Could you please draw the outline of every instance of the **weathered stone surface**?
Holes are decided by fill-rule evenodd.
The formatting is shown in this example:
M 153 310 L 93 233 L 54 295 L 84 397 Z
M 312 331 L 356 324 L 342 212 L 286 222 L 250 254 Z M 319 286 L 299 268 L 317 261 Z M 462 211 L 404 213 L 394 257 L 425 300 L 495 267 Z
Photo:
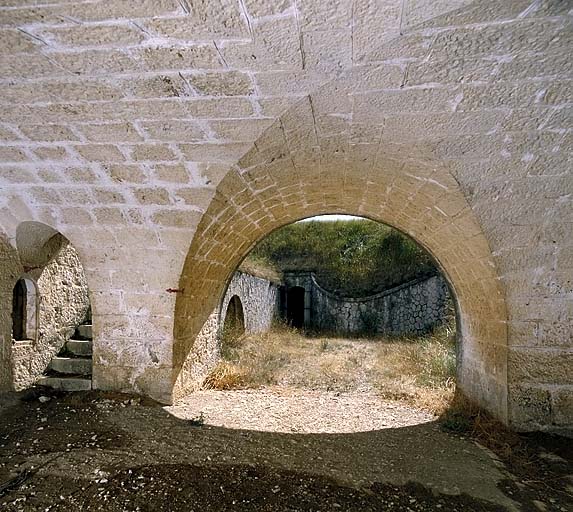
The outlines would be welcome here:
M 184 75 L 185 79 L 198 94 L 209 96 L 247 96 L 253 93 L 253 85 L 249 75 L 245 73 L 232 71 L 224 73 L 212 73 Z
M 99 342 L 97 311 L 108 311 L 108 302 L 124 312 L 118 321 L 128 331 L 142 287 L 160 297 L 166 288 L 182 289 L 176 310 L 165 301 L 153 319 L 164 326 L 152 336 L 138 328 L 137 337 L 115 337 L 116 348 L 139 346 L 118 365 L 98 366 L 94 383 L 108 389 L 139 390 L 167 400 L 178 370 L 186 367 L 185 357 L 223 292 L 223 282 L 254 243 L 279 225 L 320 213 L 344 212 L 365 215 L 400 228 L 434 253 L 454 290 L 463 325 L 460 385 L 466 393 L 518 428 L 539 428 L 566 423 L 568 402 L 555 397 L 570 385 L 558 360 L 570 358 L 573 318 L 571 311 L 571 148 L 571 12 L 567 2 L 384 0 L 270 2 L 265 0 L 178 2 L 174 0 L 109 2 L 9 2 L 0 5 L 0 49 L 2 121 L 0 125 L 0 262 L 0 287 L 9 305 L 14 276 L 14 239 L 19 223 L 33 220 L 49 224 L 71 239 L 85 264 L 95 298 L 95 353 Z M 10 319 L 3 313 L 0 324 L 0 365 L 0 385 L 7 388 L 12 380 Z M 535 389 L 523 415 L 513 412 L 511 387 Z M 161 347 L 158 363 L 144 355 L 148 337 Z M 140 202 L 138 189 L 163 190 L 155 201 Z M 547 367 L 542 371 L 515 359 L 518 352 Z M 546 390 L 550 390 L 551 415 L 546 416 Z M 128 314 L 122 298 L 133 293 Z M 506 347 L 512 347 L 509 374 Z
M 447 285 L 440 275 L 411 282 L 372 296 L 360 298 L 351 298 L 338 296 L 321 287 L 312 273 L 285 273 L 284 282 L 289 287 L 300 286 L 309 292 L 310 323 L 307 327 L 346 334 L 379 334 L 396 336 L 425 333 L 441 323 L 445 317 L 448 295 Z
M 51 359 L 49 366 L 49 369 L 63 374 L 78 375 L 90 375 L 92 370 L 92 363 L 91 358 L 74 358 L 57 356 Z
M 92 344 L 91 340 L 69 340 L 66 344 L 66 348 L 73 354 L 77 356 L 81 356 L 88 357 L 92 355 Z
M 148 47 L 134 52 L 131 52 L 135 59 L 142 61 L 148 71 L 157 71 L 170 69 L 179 71 L 183 70 L 198 69 L 211 69 L 223 67 L 218 51 L 214 44 L 206 43 L 189 46 L 176 45 L 170 46 Z
M 142 140 L 142 137 L 131 123 L 107 123 L 105 124 L 99 124 L 81 125 L 78 128 L 89 142 L 102 143 L 111 143 L 119 141 L 126 142 L 136 142 Z
M 92 389 L 92 380 L 88 378 L 66 377 L 41 377 L 37 382 L 37 384 L 55 389 L 69 392 L 84 391 L 88 391 Z
M 555 391 L 552 395 L 552 400 L 553 422 L 559 426 L 568 427 L 573 426 L 573 388 L 563 388 Z
M 75 46 L 119 46 L 129 44 L 137 44 L 144 39 L 144 33 L 133 26 L 127 25 L 105 25 L 61 27 L 40 32 L 40 35 L 47 40 L 63 46 L 77 47 Z
M 549 425 L 551 422 L 551 393 L 546 389 L 525 385 L 515 385 L 510 387 L 510 401 L 511 405 L 510 414 L 510 420 L 513 424 L 518 425 L 523 429 L 530 430 L 534 430 L 542 425 Z

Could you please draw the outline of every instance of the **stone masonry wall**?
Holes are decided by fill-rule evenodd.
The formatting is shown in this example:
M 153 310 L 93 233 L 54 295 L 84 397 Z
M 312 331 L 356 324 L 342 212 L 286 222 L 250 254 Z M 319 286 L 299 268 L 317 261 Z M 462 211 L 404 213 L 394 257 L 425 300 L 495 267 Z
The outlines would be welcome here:
M 52 357 L 58 352 L 73 333 L 75 328 L 84 318 L 89 306 L 88 288 L 84 272 L 76 251 L 67 241 L 62 241 L 61 248 L 54 259 L 41 269 L 32 270 L 28 275 L 36 281 L 39 298 L 38 336 L 36 340 L 13 341 L 12 352 L 14 388 L 18 390 L 28 387 L 44 372 Z M 43 250 L 53 250 L 48 243 Z
M 277 305 L 279 285 L 265 279 L 239 271 L 234 274 L 221 305 L 219 320 L 220 328 L 224 325 L 228 304 L 233 296 L 237 295 L 242 303 L 245 323 L 245 332 L 248 334 L 262 332 L 269 330 L 277 311 Z
M 333 331 L 347 334 L 374 333 L 394 335 L 425 333 L 444 319 L 449 294 L 445 280 L 440 276 L 435 276 L 410 282 L 378 294 L 362 298 L 350 298 L 340 297 L 322 288 L 312 275 L 313 286 L 312 291 L 311 322 L 313 327 L 323 330 Z
M 8 0 L 0 4 L 1 121 L 0 126 L 0 365 L 0 387 L 9 382 L 10 320 L 4 305 L 19 274 L 13 255 L 18 227 L 27 220 L 43 223 L 62 233 L 80 253 L 90 286 L 94 316 L 94 384 L 96 388 L 140 392 L 170 403 L 180 372 L 200 332 L 222 296 L 229 277 L 256 242 L 281 225 L 320 213 L 345 213 L 368 216 L 402 230 L 430 251 L 439 263 L 454 291 L 460 319 L 460 389 L 503 421 L 522 430 L 573 428 L 573 243 L 571 235 L 573 204 L 571 108 L 573 13 L 569 0 L 286 0 L 132 1 Z
M 277 310 L 279 284 L 241 271 L 235 271 L 226 292 L 218 307 L 211 313 L 196 339 L 193 349 L 182 370 L 181 380 L 185 383 L 187 391 L 198 389 L 208 374 L 220 360 L 221 342 L 221 336 L 229 303 L 233 296 L 238 296 L 243 307 L 245 330 L 248 334 L 252 333 L 263 332 L 270 329 Z

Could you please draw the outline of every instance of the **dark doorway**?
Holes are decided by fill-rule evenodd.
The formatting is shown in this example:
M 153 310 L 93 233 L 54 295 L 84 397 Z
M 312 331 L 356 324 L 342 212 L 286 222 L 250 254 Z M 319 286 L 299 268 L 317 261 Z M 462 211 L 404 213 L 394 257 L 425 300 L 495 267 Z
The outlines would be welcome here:
M 12 317 L 12 336 L 15 341 L 30 340 L 35 340 L 37 333 L 38 299 L 39 299 L 36 286 L 34 282 L 27 278 L 20 278 L 17 282 L 13 290 Z
M 296 328 L 300 328 L 304 327 L 305 296 L 305 288 L 297 286 L 289 289 L 287 293 L 287 319 L 290 325 Z

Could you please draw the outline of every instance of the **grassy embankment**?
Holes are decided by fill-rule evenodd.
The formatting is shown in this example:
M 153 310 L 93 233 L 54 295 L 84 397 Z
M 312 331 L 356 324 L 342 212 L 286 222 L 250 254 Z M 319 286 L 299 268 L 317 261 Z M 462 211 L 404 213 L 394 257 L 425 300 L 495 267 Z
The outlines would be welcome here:
M 279 272 L 294 270 L 306 270 L 315 272 L 320 283 L 329 290 L 340 295 L 357 297 L 372 294 L 420 277 L 436 273 L 437 269 L 430 255 L 409 238 L 397 231 L 383 224 L 365 219 L 361 220 L 326 222 L 308 222 L 291 224 L 272 233 L 264 239 L 254 248 L 241 265 L 262 270 L 272 268 Z

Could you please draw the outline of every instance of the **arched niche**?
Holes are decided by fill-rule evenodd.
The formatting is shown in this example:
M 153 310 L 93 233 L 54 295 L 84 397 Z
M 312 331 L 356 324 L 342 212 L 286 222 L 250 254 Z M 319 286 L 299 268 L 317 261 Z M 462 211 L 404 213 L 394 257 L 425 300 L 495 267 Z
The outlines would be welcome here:
M 79 255 L 68 239 L 61 233 L 50 226 L 36 221 L 21 222 L 16 231 L 16 254 L 21 274 L 12 282 L 11 305 L 12 314 L 9 319 L 2 317 L 2 323 L 10 321 L 9 329 L 13 341 L 10 346 L 10 361 L 11 387 L 18 390 L 31 386 L 45 371 L 53 357 L 60 351 L 75 329 L 85 318 L 90 305 L 87 281 Z M 8 329 L 2 324 L 2 333 Z
M 223 341 L 226 339 L 235 339 L 241 336 L 245 333 L 245 322 L 243 306 L 241 300 L 238 295 L 233 295 L 227 305 L 224 317 L 222 337 Z

